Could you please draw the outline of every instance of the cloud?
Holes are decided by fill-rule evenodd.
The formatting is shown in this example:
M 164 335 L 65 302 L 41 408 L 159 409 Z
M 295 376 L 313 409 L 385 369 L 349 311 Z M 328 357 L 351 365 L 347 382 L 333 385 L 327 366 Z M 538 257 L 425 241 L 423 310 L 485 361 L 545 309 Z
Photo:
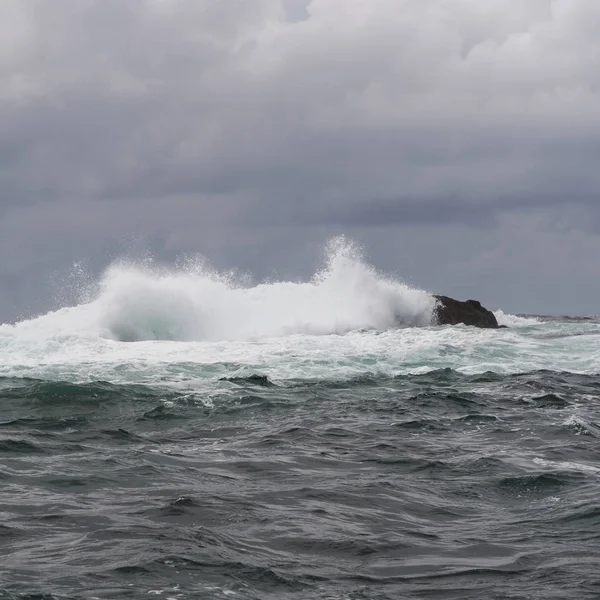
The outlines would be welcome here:
M 256 260 L 244 266 L 261 272 L 280 265 L 270 256 L 280 251 L 293 261 L 302 243 L 311 247 L 316 236 L 342 230 L 367 239 L 372 228 L 447 227 L 461 244 L 461 228 L 486 231 L 507 226 L 507 219 L 525 209 L 541 215 L 567 213 L 575 206 L 584 220 L 567 219 L 569 226 L 595 236 L 598 226 L 600 90 L 600 4 L 586 0 L 284 0 L 87 0 L 50 3 L 45 0 L 4 0 L 0 14 L 0 250 L 17 255 L 0 269 L 0 282 L 17 273 L 50 269 L 82 255 L 105 255 L 116 240 L 143 232 L 160 252 L 202 250 L 227 262 Z M 547 244 L 548 221 L 537 227 Z

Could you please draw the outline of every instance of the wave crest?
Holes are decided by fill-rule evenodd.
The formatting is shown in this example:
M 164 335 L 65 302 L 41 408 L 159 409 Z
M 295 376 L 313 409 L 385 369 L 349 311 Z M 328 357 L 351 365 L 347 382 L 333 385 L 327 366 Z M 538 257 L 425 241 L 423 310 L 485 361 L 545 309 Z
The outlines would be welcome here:
M 298 334 L 320 335 L 345 333 L 352 330 L 371 329 L 383 330 L 403 326 L 425 326 L 430 324 L 435 301 L 428 293 L 382 275 L 366 262 L 360 248 L 340 236 L 327 244 L 324 266 L 307 282 L 280 281 L 249 285 L 229 274 L 215 273 L 200 262 L 169 271 L 143 266 L 115 264 L 105 272 L 100 282 L 98 295 L 92 302 L 46 315 L 28 323 L 28 328 L 39 327 L 47 332 L 57 325 L 63 333 L 98 335 L 124 341 L 165 340 L 196 341 L 249 340 Z
M 503 326 L 512 327 L 526 326 L 539 324 L 542 321 L 538 318 L 534 317 L 525 317 L 507 313 L 501 310 L 497 310 L 493 312 L 496 317 L 498 324 Z

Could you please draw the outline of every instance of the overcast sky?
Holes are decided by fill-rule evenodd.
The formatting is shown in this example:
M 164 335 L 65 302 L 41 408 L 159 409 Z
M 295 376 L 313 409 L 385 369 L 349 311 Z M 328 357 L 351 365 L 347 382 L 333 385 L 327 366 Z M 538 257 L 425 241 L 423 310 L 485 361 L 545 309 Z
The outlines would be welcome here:
M 216 267 L 248 269 L 258 277 L 301 277 L 312 273 L 324 241 L 340 232 L 364 244 L 372 263 L 418 287 L 463 298 L 475 297 L 491 308 L 517 312 L 596 314 L 600 309 L 600 4 L 597 0 L 35 0 L 2 0 L 0 7 L 0 322 L 51 306 L 56 289 L 76 260 L 98 272 L 119 254 L 148 250 L 166 262 L 186 253 L 202 252 Z

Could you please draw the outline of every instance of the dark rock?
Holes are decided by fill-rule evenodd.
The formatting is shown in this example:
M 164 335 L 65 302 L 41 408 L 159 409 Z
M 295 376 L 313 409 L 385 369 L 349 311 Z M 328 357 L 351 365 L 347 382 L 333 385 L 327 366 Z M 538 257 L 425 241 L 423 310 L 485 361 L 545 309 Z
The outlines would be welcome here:
M 233 383 L 240 385 L 250 384 L 265 387 L 275 387 L 275 385 L 269 380 L 267 376 L 263 375 L 256 374 L 252 374 L 252 375 L 240 377 L 223 377 L 218 380 L 225 381 Z
M 434 295 L 437 302 L 434 312 L 434 318 L 436 323 L 440 325 L 450 325 L 463 324 L 483 328 L 499 328 L 497 320 L 494 314 L 482 306 L 479 301 L 474 300 L 460 301 L 446 296 L 438 295 Z

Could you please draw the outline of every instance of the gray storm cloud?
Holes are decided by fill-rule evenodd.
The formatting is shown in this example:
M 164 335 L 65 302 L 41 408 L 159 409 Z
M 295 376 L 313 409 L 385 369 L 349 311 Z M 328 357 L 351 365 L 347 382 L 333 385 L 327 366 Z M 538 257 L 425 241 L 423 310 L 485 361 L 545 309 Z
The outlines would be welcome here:
M 600 176 L 597 166 L 600 126 L 600 3 L 587 0 L 319 0 L 309 2 L 270 0 L 109 0 L 4 0 L 0 8 L 0 253 L 0 310 L 10 317 L 44 293 L 44 276 L 82 257 L 95 257 L 98 267 L 123 240 L 143 233 L 160 255 L 200 250 L 225 266 L 238 265 L 264 275 L 275 269 L 302 272 L 315 248 L 331 234 L 343 231 L 365 242 L 376 264 L 402 273 L 417 284 L 461 295 L 469 292 L 513 310 L 596 312 L 597 267 Z M 562 276 L 581 292 L 570 298 L 552 286 Z

